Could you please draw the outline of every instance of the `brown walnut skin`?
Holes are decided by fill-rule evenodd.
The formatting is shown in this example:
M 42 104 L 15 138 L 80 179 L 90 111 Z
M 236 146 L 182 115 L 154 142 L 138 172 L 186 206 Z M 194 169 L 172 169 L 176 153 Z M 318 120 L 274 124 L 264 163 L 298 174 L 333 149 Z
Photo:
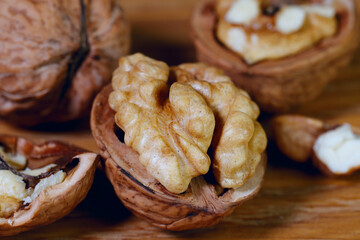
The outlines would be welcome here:
M 254 176 L 247 181 L 244 186 L 238 189 L 230 189 L 226 191 L 221 195 L 217 194 L 218 186 L 208 183 L 203 176 L 195 177 L 191 182 L 187 191 L 181 194 L 175 194 L 168 191 L 153 177 L 148 173 L 145 168 L 140 162 L 138 153 L 123 143 L 115 132 L 114 111 L 109 107 L 108 100 L 109 94 L 113 91 L 110 84 L 99 93 L 94 102 L 91 117 L 91 126 L 94 137 L 100 149 L 106 174 L 112 184 L 117 195 L 126 207 L 139 217 L 144 219 L 153 225 L 160 228 L 176 231 L 191 229 L 208 227 L 217 223 L 224 217 L 228 215 L 238 206 L 243 202 L 255 196 L 260 188 L 265 170 L 266 160 L 266 155 L 264 154 Z
M 297 162 L 305 162 L 311 160 L 314 166 L 326 175 L 332 177 L 342 175 L 349 175 L 358 170 L 358 168 L 354 168 L 343 174 L 335 173 L 330 170 L 317 156 L 313 149 L 313 147 L 318 137 L 322 134 L 339 126 L 338 124 L 329 124 L 318 119 L 297 115 L 281 115 L 273 118 L 271 125 L 272 134 L 279 149 L 290 159 Z M 352 129 L 356 135 L 360 135 L 360 129 L 352 126 Z
M 55 222 L 71 212 L 86 196 L 92 184 L 97 164 L 99 159 L 97 154 L 87 152 L 74 146 L 55 141 L 50 141 L 46 142 L 41 140 L 32 141 L 19 137 L 4 135 L 0 135 L 0 144 L 14 154 L 21 154 L 27 157 L 29 168 L 38 168 L 51 163 L 55 163 L 63 167 L 67 175 L 62 183 L 49 187 L 40 193 L 38 197 L 31 203 L 27 206 L 22 207 L 9 218 L 0 218 L 0 236 L 8 236 L 13 235 Z M 10 219 L 12 225 L 8 224 Z
M 240 87 L 249 92 L 252 97 L 262 110 L 270 112 L 283 112 L 314 99 L 319 95 L 326 84 L 336 77 L 340 69 L 349 63 L 359 43 L 359 4 L 351 0 L 338 1 L 342 7 L 337 13 L 339 21 L 338 31 L 336 35 L 330 38 L 325 39 L 318 44 L 298 54 L 276 60 L 266 60 L 253 65 L 246 64 L 239 55 L 223 46 L 217 39 L 214 33 L 216 28 L 217 18 L 214 8 L 214 0 L 206 0 L 199 3 L 194 11 L 191 22 L 191 35 L 197 51 L 197 56 L 198 60 L 222 69 Z
M 20 0 L 16 2 L 6 0 L 0 2 L 2 13 L 0 17 L 2 34 L 0 42 L 3 46 L 0 50 L 2 57 L 0 61 L 0 116 L 18 125 L 31 126 L 44 122 L 64 122 L 84 117 L 89 114 L 93 98 L 110 80 L 118 58 L 128 53 L 130 46 L 130 33 L 129 28 L 118 0 L 56 0 L 42 1 Z

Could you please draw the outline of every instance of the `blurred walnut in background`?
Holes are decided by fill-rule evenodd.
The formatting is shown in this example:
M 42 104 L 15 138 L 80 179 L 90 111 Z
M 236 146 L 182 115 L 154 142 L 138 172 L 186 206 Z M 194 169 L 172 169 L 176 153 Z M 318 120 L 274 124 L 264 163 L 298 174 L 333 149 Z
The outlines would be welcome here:
M 20 0 L 13 1 L 3 0 L 0 4 L 0 105 L 0 116 L 20 125 L 30 126 L 45 122 L 63 122 L 86 116 L 90 109 L 92 101 L 95 95 L 110 79 L 119 57 L 128 53 L 130 42 L 129 29 L 118 0 L 54 0 L 42 1 Z

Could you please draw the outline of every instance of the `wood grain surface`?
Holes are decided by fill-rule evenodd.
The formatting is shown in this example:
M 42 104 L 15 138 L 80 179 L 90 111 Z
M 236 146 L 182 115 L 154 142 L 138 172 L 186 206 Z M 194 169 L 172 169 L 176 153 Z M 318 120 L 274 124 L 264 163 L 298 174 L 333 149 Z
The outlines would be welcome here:
M 72 213 L 61 220 L 48 226 L 12 237 L 7 239 L 186 239 L 353 239 L 360 239 L 360 174 L 339 178 L 329 178 L 322 175 L 309 164 L 294 164 L 279 153 L 271 141 L 268 148 L 269 161 L 263 188 L 257 196 L 240 207 L 231 215 L 227 217 L 219 224 L 211 228 L 184 232 L 171 232 L 158 229 L 128 212 L 114 194 L 112 187 L 101 170 L 97 171 L 94 184 L 87 198 Z M 142 52 L 152 57 L 174 64 L 195 60 L 195 54 L 189 36 L 189 18 L 193 5 L 198 1 L 192 0 L 123 0 L 124 8 L 132 24 L 133 34 L 133 52 Z M 311 103 L 301 107 L 293 112 L 338 122 L 349 122 L 360 127 L 360 52 L 358 52 L 351 65 L 342 71 L 341 76 L 329 85 L 318 99 Z M 19 135 L 67 141 L 97 152 L 97 148 L 89 130 L 88 119 L 78 122 L 58 126 L 48 125 L 29 130 L 17 128 L 4 122 L 0 122 L 0 132 Z M 271 116 L 263 113 L 262 122 L 266 126 Z

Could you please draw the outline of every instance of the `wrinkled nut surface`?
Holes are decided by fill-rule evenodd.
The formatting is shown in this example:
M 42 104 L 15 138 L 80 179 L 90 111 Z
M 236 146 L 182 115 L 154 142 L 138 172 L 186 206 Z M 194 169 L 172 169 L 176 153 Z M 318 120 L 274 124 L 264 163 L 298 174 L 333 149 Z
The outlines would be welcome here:
M 265 3 L 265 11 L 247 10 L 245 14 L 238 9 L 233 11 L 247 18 L 245 20 L 232 14 L 231 5 L 235 8 L 243 4 L 255 9 L 259 4 L 250 3 L 258 0 L 217 0 L 200 1 L 193 13 L 191 23 L 191 35 L 197 51 L 197 57 L 199 61 L 220 68 L 234 81 L 236 85 L 247 91 L 255 102 L 261 107 L 262 111 L 273 112 L 283 112 L 300 105 L 309 102 L 317 97 L 328 82 L 335 78 L 341 68 L 348 64 L 354 54 L 359 42 L 359 22 L 360 5 L 358 1 L 348 0 L 324 1 L 331 4 L 331 8 L 318 4 L 324 2 L 316 0 L 292 1 L 302 6 L 300 12 L 306 12 L 306 18 L 302 26 L 298 31 L 288 34 L 283 34 L 276 31 L 276 20 L 274 16 L 280 12 L 278 7 L 267 8 Z M 279 25 L 291 24 L 284 27 L 284 31 L 297 29 L 297 22 L 289 24 L 293 21 L 287 20 L 286 13 L 284 19 L 279 19 Z M 249 64 L 238 52 L 243 53 L 247 52 L 249 56 L 248 60 L 255 64 Z M 221 38 L 227 38 L 228 42 L 234 49 L 224 44 Z M 264 53 L 268 56 L 284 56 L 276 59 L 267 59 Z M 310 18 L 316 27 L 308 27 Z M 284 5 L 283 1 L 267 1 Z M 281 39 L 277 34 L 284 35 Z M 233 24 L 232 20 L 240 23 Z M 256 62 L 259 58 L 264 60 Z M 322 27 L 328 25 L 333 27 Z M 289 49 L 291 54 L 287 55 Z M 271 25 L 271 29 L 266 28 Z
M 338 175 L 348 175 L 360 168 L 360 129 L 352 127 L 348 124 L 336 125 L 332 125 L 326 124 L 320 120 L 296 115 L 282 115 L 274 118 L 272 122 L 272 130 L 277 144 L 280 150 L 292 160 L 300 162 L 304 162 L 312 159 L 314 165 L 326 174 L 331 176 Z
M 141 162 L 153 176 L 157 179 L 170 191 L 176 193 L 181 193 L 185 191 L 192 178 L 207 173 L 211 162 L 207 152 L 211 142 L 213 151 L 213 167 L 215 175 L 220 185 L 225 188 L 234 188 L 242 186 L 248 178 L 252 176 L 261 159 L 261 154 L 265 150 L 267 141 L 264 131 L 256 119 L 260 113 L 257 106 L 244 91 L 236 87 L 220 70 L 201 64 L 184 64 L 172 69 L 176 79 L 168 91 L 168 81 L 170 70 L 165 63 L 153 60 L 140 54 L 136 54 L 131 56 L 122 58 L 119 62 L 119 68 L 115 71 L 112 84 L 114 91 L 110 94 L 109 103 L 112 109 L 116 112 L 115 121 L 125 133 L 125 143 L 139 153 Z M 214 134 L 215 119 L 217 119 L 216 129 Z M 169 91 L 169 99 L 165 97 Z
M 132 212 L 155 226 L 176 231 L 212 226 L 232 212 L 234 208 L 252 197 L 259 191 L 265 170 L 266 158 L 264 151 L 266 143 L 265 133 L 255 120 L 259 112 L 258 108 L 242 90 L 235 88 L 229 79 L 218 70 L 201 64 L 186 64 L 170 68 L 165 64 L 146 57 L 140 54 L 135 54 L 120 60 L 119 68 L 114 72 L 113 87 L 109 85 L 100 92 L 94 101 L 91 118 L 91 126 L 94 137 L 100 149 L 106 173 L 120 199 Z M 180 174 L 187 177 L 186 180 L 179 178 L 179 182 L 169 182 L 166 177 L 171 178 Z M 161 163 L 162 165 L 157 171 L 166 169 L 167 173 L 151 172 Z M 229 183 L 242 185 L 230 188 L 220 186 Z M 181 189 L 182 193 L 178 194 L 175 190 Z M 181 186 L 172 188 L 174 184 Z M 213 178 L 215 174 L 218 183 Z M 118 111 L 113 111 L 111 107 Z
M 100 0 L 96 1 L 84 0 L 58 0 L 40 1 L 22 0 L 15 2 L 6 0 L 0 2 L 2 29 L 0 40 L 1 47 L 0 52 L 2 58 L 0 62 L 0 116 L 9 120 L 13 123 L 28 126 L 34 125 L 44 122 L 63 122 L 83 117 L 89 114 L 93 98 L 102 87 L 110 81 L 112 72 L 115 68 L 118 58 L 128 53 L 129 49 L 129 28 L 118 0 Z
M 5 236 L 14 235 L 38 227 L 49 224 L 61 218 L 69 213 L 84 199 L 92 184 L 98 158 L 96 154 L 92 153 L 88 153 L 77 147 L 54 141 L 37 141 L 33 142 L 23 138 L 4 135 L 0 135 L 1 154 L 0 163 L 0 236 Z M 26 163 L 20 168 L 15 169 L 11 162 L 6 160 L 14 156 L 18 157 L 21 156 L 26 159 Z
M 177 78 L 178 82 L 187 84 L 200 93 L 209 105 L 214 113 L 217 123 L 212 143 L 213 155 L 213 170 L 216 178 L 220 185 L 225 188 L 234 188 L 242 186 L 246 181 L 250 177 L 254 174 L 255 170 L 261 159 L 261 155 L 264 151 L 266 147 L 267 141 L 265 133 L 262 127 L 256 120 L 260 112 L 258 106 L 252 101 L 246 92 L 238 88 L 231 82 L 230 78 L 226 77 L 221 70 L 209 67 L 203 64 L 195 63 L 197 64 L 183 64 L 173 70 Z
M 210 165 L 210 159 L 206 153 L 210 145 L 215 124 L 214 115 L 200 94 L 186 84 L 174 83 L 169 90 L 169 98 L 163 106 L 161 96 L 168 93 L 167 85 L 169 69 L 165 63 L 156 61 L 139 54 L 123 58 L 119 62 L 119 68 L 115 71 L 112 84 L 115 91 L 110 96 L 109 104 L 116 111 L 115 120 L 119 127 L 125 131 L 125 143 L 137 151 L 140 155 L 140 160 L 150 173 L 157 179 L 170 191 L 176 193 L 184 192 L 193 177 L 207 173 Z

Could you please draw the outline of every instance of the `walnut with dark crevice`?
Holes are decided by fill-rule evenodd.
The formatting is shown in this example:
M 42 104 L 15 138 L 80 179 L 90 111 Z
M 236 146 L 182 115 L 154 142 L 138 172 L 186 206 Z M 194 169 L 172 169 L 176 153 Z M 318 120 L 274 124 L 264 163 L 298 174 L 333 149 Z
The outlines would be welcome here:
M 0 51 L 2 58 L 0 62 L 0 116 L 19 125 L 30 126 L 45 122 L 63 122 L 83 117 L 89 114 L 92 100 L 100 89 L 110 81 L 112 72 L 115 68 L 118 57 L 128 54 L 130 38 L 129 27 L 118 0 L 60 0 L 38 1 L 23 0 L 15 1 L 6 0 L 0 2 L 0 19 L 2 23 L 0 41 L 1 47 Z
M 119 59 L 119 67 L 114 73 L 112 86 L 107 86 L 97 97 L 93 106 L 91 123 L 92 131 L 103 156 L 106 174 L 112 183 L 117 194 L 127 208 L 156 226 L 172 230 L 181 230 L 211 226 L 233 211 L 235 207 L 256 194 L 260 188 L 265 168 L 265 149 L 267 140 L 264 131 L 256 119 L 259 113 L 258 107 L 243 90 L 239 89 L 219 70 L 200 63 L 183 65 L 169 68 L 166 64 L 138 54 Z
M 40 140 L 32 141 L 19 137 L 4 135 L 0 135 L 0 144 L 2 150 L 0 156 L 0 176 L 1 180 L 0 203 L 0 236 L 8 236 L 13 235 L 55 222 L 69 213 L 85 198 L 92 184 L 98 160 L 98 154 L 87 152 L 81 148 L 55 141 L 44 141 Z M 20 167 L 15 168 L 8 159 L 16 156 L 18 158 L 20 156 L 26 159 L 26 163 Z

